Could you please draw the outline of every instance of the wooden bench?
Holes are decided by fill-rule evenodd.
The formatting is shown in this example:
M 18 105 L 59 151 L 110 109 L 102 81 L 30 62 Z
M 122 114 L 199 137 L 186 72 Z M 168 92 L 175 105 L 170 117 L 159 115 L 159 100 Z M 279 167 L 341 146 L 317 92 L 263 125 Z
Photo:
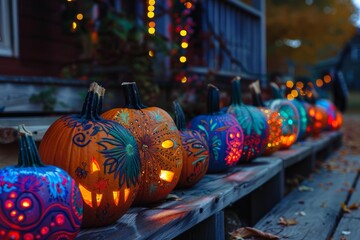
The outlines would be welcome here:
M 334 239 L 339 239 L 344 232 L 354 232 L 349 239 L 360 239 L 359 222 L 359 213 L 355 212 L 347 215 L 343 211 L 342 204 L 348 205 L 350 197 L 350 203 L 359 203 L 360 195 L 357 191 L 353 192 L 353 188 L 356 184 L 358 180 L 358 171 L 360 164 L 358 157 L 342 156 L 337 152 L 317 170 L 316 174 L 311 178 L 302 182 L 300 186 L 289 194 L 280 202 L 264 217 L 254 227 L 266 232 L 278 235 L 283 239 L 329 239 L 334 235 Z M 297 224 L 287 226 L 279 223 L 281 217 L 286 220 L 292 219 L 292 222 Z M 341 220 L 338 226 L 339 219 Z

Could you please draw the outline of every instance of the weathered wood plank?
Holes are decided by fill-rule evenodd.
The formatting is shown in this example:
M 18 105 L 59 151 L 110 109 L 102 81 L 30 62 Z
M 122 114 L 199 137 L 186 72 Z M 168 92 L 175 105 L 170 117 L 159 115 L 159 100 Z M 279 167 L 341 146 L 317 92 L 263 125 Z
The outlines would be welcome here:
M 304 146 L 297 144 L 296 144 L 289 149 L 280 151 L 278 151 L 272 154 L 272 156 L 277 157 L 283 159 L 284 164 L 284 168 L 286 168 L 307 158 L 307 157 L 311 157 L 313 151 L 311 146 Z
M 341 240 L 356 240 L 360 239 L 360 219 L 358 218 L 342 218 L 339 224 L 335 233 L 334 234 L 332 239 L 336 240 L 340 239 Z
M 277 174 L 282 171 L 282 160 L 275 158 L 258 158 L 251 164 L 238 166 L 227 173 L 206 175 L 195 187 L 187 190 L 176 190 L 171 193 L 180 197 L 180 199 L 154 204 L 146 208 L 143 207 L 139 208 L 134 207 L 113 225 L 109 227 L 85 230 L 79 234 L 78 239 L 149 239 L 169 239 L 173 238 L 216 213 L 262 185 Z
M 300 187 L 289 194 L 270 212 L 254 226 L 258 229 L 290 239 L 327 239 L 336 225 L 336 219 L 340 216 L 341 210 L 341 203 L 346 201 L 349 189 L 356 177 L 359 164 L 355 159 L 349 159 L 344 160 L 336 153 L 330 160 L 324 163 L 324 167 L 319 170 L 311 179 L 304 181 Z M 289 219 L 296 219 L 298 223 L 292 226 L 283 226 L 278 224 L 280 216 Z M 303 190 L 300 192 L 301 186 Z

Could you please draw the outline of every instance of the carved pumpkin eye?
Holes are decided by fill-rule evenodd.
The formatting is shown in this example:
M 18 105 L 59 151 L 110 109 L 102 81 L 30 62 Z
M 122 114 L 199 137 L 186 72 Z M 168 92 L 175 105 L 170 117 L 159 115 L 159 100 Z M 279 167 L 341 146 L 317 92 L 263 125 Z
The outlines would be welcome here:
M 101 202 L 103 194 L 96 194 L 96 198 L 97 206 L 99 206 Z
M 100 171 L 100 167 L 95 157 L 93 157 L 91 161 L 91 173 L 93 173 L 99 171 Z
M 91 192 L 84 187 L 80 184 L 79 185 L 79 189 L 84 201 L 84 203 L 85 203 L 91 207 L 93 207 L 92 200 L 92 196 Z
M 166 149 L 171 148 L 174 146 L 174 142 L 171 140 L 166 140 L 162 142 L 162 147 Z
M 120 199 L 120 191 L 113 191 L 113 196 L 115 205 L 118 206 Z M 130 188 L 125 188 L 124 191 L 124 202 L 126 202 L 129 196 L 130 192 Z
M 165 170 L 161 170 L 160 176 L 160 180 L 161 179 L 167 182 L 172 182 L 174 176 L 174 172 Z

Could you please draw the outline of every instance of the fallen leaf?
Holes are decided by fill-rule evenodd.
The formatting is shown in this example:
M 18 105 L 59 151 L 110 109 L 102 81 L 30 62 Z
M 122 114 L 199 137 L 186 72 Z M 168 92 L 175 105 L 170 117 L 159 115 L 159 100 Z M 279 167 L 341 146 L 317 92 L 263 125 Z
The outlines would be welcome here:
M 182 200 L 180 197 L 174 194 L 168 194 L 165 200 L 168 201 L 177 201 Z
M 351 233 L 351 232 L 347 230 L 345 231 L 346 230 L 342 231 L 342 235 L 350 235 Z
M 301 186 L 299 186 L 298 189 L 299 191 L 303 192 L 307 191 L 312 192 L 314 191 L 314 188 L 303 185 Z
M 249 227 L 243 227 L 229 233 L 230 236 L 232 240 L 241 240 L 245 238 L 254 237 L 261 237 L 262 239 L 275 240 L 280 239 L 280 237 L 269 233 L 267 233 L 257 229 Z
M 341 207 L 344 213 L 351 213 L 351 210 L 347 207 L 345 203 L 343 203 L 342 202 Z
M 287 219 L 283 217 L 280 217 L 279 220 L 278 224 L 283 226 L 287 226 L 296 225 L 298 223 L 296 219 Z
M 359 203 L 354 203 L 349 206 L 347 207 L 351 210 L 355 210 L 359 208 Z

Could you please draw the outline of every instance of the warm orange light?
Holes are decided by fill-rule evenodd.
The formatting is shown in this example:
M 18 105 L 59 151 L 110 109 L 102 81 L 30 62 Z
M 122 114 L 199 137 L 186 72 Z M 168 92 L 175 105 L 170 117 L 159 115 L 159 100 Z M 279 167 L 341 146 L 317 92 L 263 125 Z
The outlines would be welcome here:
M 291 91 L 291 95 L 295 98 L 298 97 L 298 91 L 294 89 Z
M 286 85 L 288 88 L 292 88 L 294 85 L 295 84 L 291 81 L 289 79 L 286 83 Z
M 296 83 L 296 87 L 300 89 L 302 89 L 304 86 L 303 82 L 299 81 Z
M 314 108 L 310 108 L 309 113 L 310 116 L 313 117 L 315 116 L 315 109 Z
M 91 161 L 91 173 L 93 173 L 99 171 L 100 171 L 100 167 L 95 157 L 93 157 Z
M 130 194 L 130 188 L 125 188 L 124 193 L 124 201 L 125 203 L 128 199 Z
M 149 0 L 148 4 L 149 2 L 149 5 L 153 6 L 151 5 L 155 5 L 155 0 Z
M 148 12 L 147 15 L 148 18 L 154 18 L 155 14 L 154 12 Z
M 14 210 L 10 212 L 10 216 L 12 216 L 13 217 L 17 215 L 17 211 Z
M 104 194 L 96 194 L 96 198 L 97 206 L 99 206 L 101 202 L 103 195 Z
M 161 170 L 160 176 L 160 180 L 161 179 L 167 182 L 172 182 L 174 176 L 174 172 L 165 170 Z
M 84 203 L 85 203 L 91 207 L 93 207 L 92 202 L 92 196 L 91 192 L 84 187 L 80 184 L 79 185 L 79 189 L 81 194 L 83 198 Z
M 18 195 L 14 192 L 10 193 L 10 196 L 8 197 L 12 198 L 16 198 L 17 196 Z
M 77 23 L 76 22 L 72 22 L 72 30 L 76 30 L 77 26 Z
M 154 12 L 155 8 L 153 5 L 149 5 L 148 8 L 149 13 L 150 12 Z
M 188 59 L 184 56 L 181 56 L 179 59 L 179 60 L 181 63 L 185 63 L 187 60 Z
M 185 75 L 181 80 L 182 83 L 186 83 L 188 79 L 187 78 Z
M 14 204 L 12 201 L 8 200 L 5 202 L 5 207 L 6 209 L 10 209 L 13 208 Z
M 181 36 L 185 37 L 187 35 L 187 31 L 185 30 L 181 30 L 180 33 Z
M 83 14 L 82 13 L 78 13 L 76 17 L 79 21 L 83 20 Z
M 22 214 L 18 216 L 18 221 L 20 222 L 24 220 L 24 214 L 23 216 Z
M 150 57 L 154 57 L 154 51 L 151 50 L 150 49 L 148 53 Z
M 287 97 L 288 100 L 293 100 L 294 98 L 295 97 L 291 94 L 288 94 Z
M 323 80 L 321 79 L 317 79 L 316 82 L 316 86 L 321 87 L 323 86 Z
M 156 31 L 155 28 L 149 28 L 148 31 L 149 34 L 155 34 Z
M 166 149 L 171 148 L 174 146 L 174 142 L 171 140 L 164 140 L 166 141 L 162 142 L 162 147 Z
M 186 49 L 188 47 L 188 43 L 186 42 L 182 42 L 181 45 L 182 48 Z
M 292 135 L 285 136 L 281 136 L 281 141 L 282 147 L 285 147 L 286 148 L 291 146 L 296 140 L 296 134 L 290 134 Z
M 156 24 L 154 21 L 150 21 L 152 22 L 149 22 L 148 26 L 151 28 L 153 28 L 157 25 Z
M 324 78 L 324 82 L 326 83 L 330 83 L 331 81 L 331 76 L 329 75 L 325 75 Z
M 118 206 L 120 198 L 120 191 L 113 191 L 113 197 L 115 205 Z
M 232 133 L 229 134 L 231 135 L 229 135 L 231 139 L 232 139 L 236 136 Z
M 21 207 L 26 208 L 32 207 L 31 206 L 32 203 L 30 199 L 26 198 L 24 199 L 22 199 L 20 203 Z
M 192 3 L 190 2 L 186 2 L 185 5 L 185 7 L 189 9 L 192 8 Z

